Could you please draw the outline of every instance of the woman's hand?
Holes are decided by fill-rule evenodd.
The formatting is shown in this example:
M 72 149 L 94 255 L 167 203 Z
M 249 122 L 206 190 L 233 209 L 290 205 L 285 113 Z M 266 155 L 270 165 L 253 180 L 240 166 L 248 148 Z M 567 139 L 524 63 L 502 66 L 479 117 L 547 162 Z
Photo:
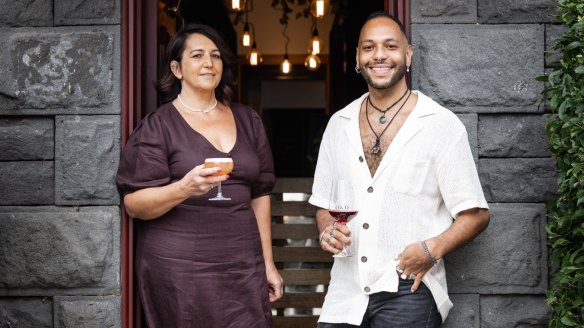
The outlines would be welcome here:
M 202 195 L 207 193 L 221 181 L 227 180 L 229 176 L 225 175 L 215 176 L 215 174 L 220 173 L 221 169 L 218 167 L 208 168 L 204 168 L 204 164 L 201 164 L 190 171 L 178 182 L 181 190 L 184 192 L 187 198 L 194 195 Z
M 269 291 L 269 302 L 273 302 L 279 299 L 283 296 L 284 290 L 284 284 L 283 279 L 274 265 L 266 265 L 266 273 Z

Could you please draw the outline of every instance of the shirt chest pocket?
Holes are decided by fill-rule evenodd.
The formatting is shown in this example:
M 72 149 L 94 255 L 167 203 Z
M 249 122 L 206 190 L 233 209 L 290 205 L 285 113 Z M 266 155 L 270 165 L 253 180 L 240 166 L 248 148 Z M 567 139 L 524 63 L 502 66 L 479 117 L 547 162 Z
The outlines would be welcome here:
M 429 172 L 430 166 L 430 161 L 402 161 L 396 168 L 392 182 L 393 189 L 397 192 L 414 196 L 419 194 L 423 187 Z

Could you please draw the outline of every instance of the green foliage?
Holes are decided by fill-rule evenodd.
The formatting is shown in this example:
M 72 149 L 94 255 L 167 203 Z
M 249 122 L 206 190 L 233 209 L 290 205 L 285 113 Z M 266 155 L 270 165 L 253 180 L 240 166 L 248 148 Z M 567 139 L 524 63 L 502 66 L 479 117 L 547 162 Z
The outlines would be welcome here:
M 554 52 L 563 54 L 559 64 L 544 80 L 549 84 L 544 92 L 552 113 L 546 127 L 549 136 L 550 148 L 557 162 L 557 170 L 558 198 L 550 203 L 547 229 L 550 252 L 549 260 L 552 267 L 556 269 L 552 276 L 547 293 L 547 303 L 553 309 L 549 327 L 584 327 L 584 4 L 583 0 L 558 0 L 558 18 L 567 28 L 567 32 L 558 39 L 554 47 Z

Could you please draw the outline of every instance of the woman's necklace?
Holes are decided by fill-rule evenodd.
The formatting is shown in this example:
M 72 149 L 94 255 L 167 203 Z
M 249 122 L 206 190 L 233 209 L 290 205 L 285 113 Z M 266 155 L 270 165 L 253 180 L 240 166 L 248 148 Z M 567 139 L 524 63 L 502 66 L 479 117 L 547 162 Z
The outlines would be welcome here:
M 377 134 L 373 128 L 368 116 L 368 108 L 369 100 L 366 104 L 366 118 L 369 126 L 373 133 L 376 137 L 375 143 L 371 149 L 371 153 L 375 155 L 379 154 L 381 150 L 380 138 L 388 128 L 392 122 L 407 102 L 411 94 L 411 90 L 410 92 L 409 89 L 405 92 L 409 91 L 408 95 L 405 100 L 393 116 L 386 127 L 382 130 L 382 131 L 378 136 Z
M 410 89 L 406 89 L 406 90 L 402 96 L 395 102 L 384 110 L 382 110 L 373 104 L 368 95 L 368 101 L 372 106 L 375 109 L 381 113 L 382 113 L 382 115 L 379 119 L 380 124 L 385 124 L 387 120 L 385 116 L 385 113 L 392 108 L 403 99 L 406 94 L 409 90 Z
M 182 100 L 179 93 L 179 95 L 177 95 L 177 97 L 180 103 L 188 110 L 192 112 L 200 112 L 207 113 L 214 109 L 217 106 L 218 102 L 216 98 L 213 100 L 215 100 L 213 105 L 210 107 L 206 109 L 193 109 L 187 106 Z

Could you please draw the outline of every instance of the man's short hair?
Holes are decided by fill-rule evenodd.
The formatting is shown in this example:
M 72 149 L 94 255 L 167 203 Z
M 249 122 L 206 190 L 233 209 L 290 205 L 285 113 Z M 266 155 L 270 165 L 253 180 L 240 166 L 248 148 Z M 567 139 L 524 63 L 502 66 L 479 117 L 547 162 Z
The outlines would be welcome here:
M 361 30 L 365 24 L 371 20 L 376 18 L 383 17 L 391 19 L 393 21 L 399 26 L 400 30 L 406 38 L 406 41 L 407 39 L 409 44 L 409 39 L 405 31 L 405 29 L 403 25 L 399 19 L 391 14 L 387 12 L 383 11 L 377 11 L 372 13 L 365 19 L 365 20 L 362 25 Z

